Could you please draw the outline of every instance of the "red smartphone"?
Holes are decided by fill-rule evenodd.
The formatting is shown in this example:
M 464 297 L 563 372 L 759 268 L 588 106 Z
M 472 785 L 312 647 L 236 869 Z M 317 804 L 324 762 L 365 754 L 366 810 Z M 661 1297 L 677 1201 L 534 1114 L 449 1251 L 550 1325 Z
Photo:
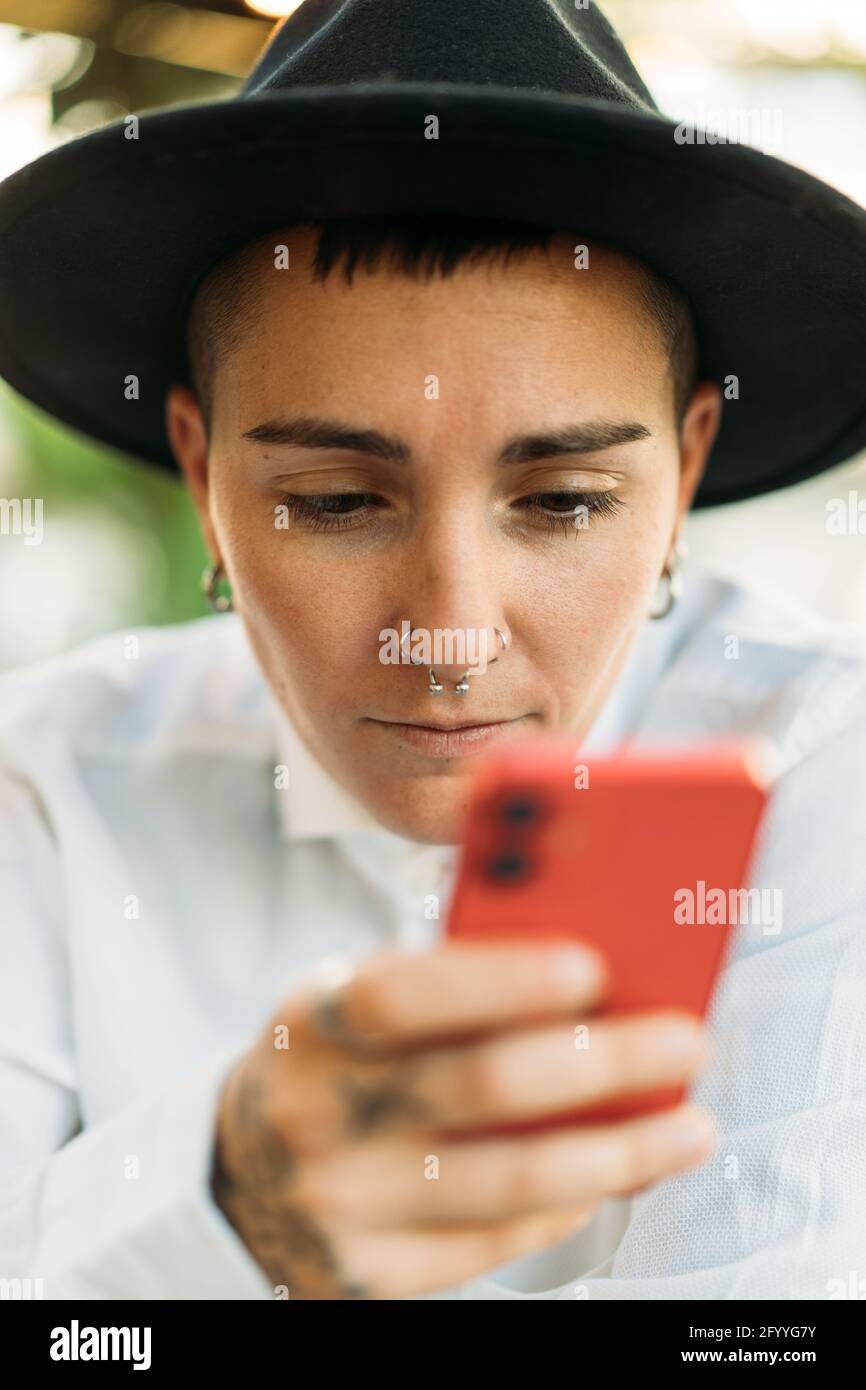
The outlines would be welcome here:
M 766 745 L 757 740 L 726 739 L 682 749 L 630 748 L 611 756 L 582 759 L 572 740 L 558 736 L 525 738 L 488 757 L 476 775 L 447 927 L 447 937 L 456 941 L 523 942 L 588 942 L 607 958 L 612 984 L 596 1016 L 673 1007 L 704 1017 L 724 958 L 753 855 L 757 831 L 767 797 Z M 602 1103 L 482 1131 L 508 1133 L 638 1115 L 681 1103 L 687 1088 L 682 1086 L 615 1097 Z

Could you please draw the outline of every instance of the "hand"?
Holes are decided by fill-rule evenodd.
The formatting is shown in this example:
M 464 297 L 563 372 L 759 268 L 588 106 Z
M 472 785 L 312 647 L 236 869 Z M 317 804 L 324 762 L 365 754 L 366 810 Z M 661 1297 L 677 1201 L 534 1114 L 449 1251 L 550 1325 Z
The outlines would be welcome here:
M 460 1131 L 535 1117 L 622 1094 L 692 1080 L 704 1057 L 704 1028 L 689 1015 L 662 1011 L 590 1022 L 590 1047 L 575 1050 L 573 1027 L 604 999 L 605 967 L 596 952 L 574 948 L 569 970 L 558 948 L 459 944 L 415 954 L 383 952 L 364 961 L 339 996 L 341 1022 L 351 1032 L 379 1035 L 375 1041 L 337 1042 L 317 1025 L 312 985 L 291 996 L 227 1076 L 220 1099 L 212 1185 L 215 1199 L 273 1285 L 300 1299 L 392 1299 L 445 1288 L 557 1242 L 588 1222 L 601 1199 L 630 1192 L 692 1166 L 708 1155 L 715 1135 L 704 1113 L 687 1104 L 647 1117 L 504 1137 L 460 1138 Z M 288 1048 L 274 1045 L 288 1028 Z

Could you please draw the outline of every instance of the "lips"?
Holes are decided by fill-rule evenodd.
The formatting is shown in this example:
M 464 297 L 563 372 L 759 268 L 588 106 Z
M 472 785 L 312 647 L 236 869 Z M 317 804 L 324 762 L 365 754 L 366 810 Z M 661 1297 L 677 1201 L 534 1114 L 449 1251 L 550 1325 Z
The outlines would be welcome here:
M 401 721 L 380 721 L 404 726 L 430 729 L 439 732 L 452 732 L 460 730 L 511 722 L 507 719 L 476 719 L 457 723 L 451 723 L 407 720 Z
M 371 720 L 371 725 L 379 730 L 388 739 L 423 756 L 436 759 L 449 759 L 477 753 L 489 744 L 512 737 L 525 731 L 528 721 L 526 716 L 511 719 L 469 723 L 435 724 Z

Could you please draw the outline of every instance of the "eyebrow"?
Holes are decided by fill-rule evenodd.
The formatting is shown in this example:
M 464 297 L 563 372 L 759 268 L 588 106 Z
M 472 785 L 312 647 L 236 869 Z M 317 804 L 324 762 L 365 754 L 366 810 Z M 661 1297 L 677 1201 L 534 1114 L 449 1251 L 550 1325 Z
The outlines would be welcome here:
M 387 436 L 376 430 L 351 427 L 335 420 L 313 417 L 300 417 L 295 419 L 267 421 L 244 432 L 241 437 L 257 443 L 325 450 L 341 449 L 370 455 L 388 462 L 403 464 L 412 463 L 411 446 L 398 438 Z M 529 462 L 565 453 L 587 454 L 649 438 L 651 433 L 643 424 L 631 422 L 587 421 L 561 427 L 541 433 L 515 436 L 504 445 L 496 459 L 497 467 Z

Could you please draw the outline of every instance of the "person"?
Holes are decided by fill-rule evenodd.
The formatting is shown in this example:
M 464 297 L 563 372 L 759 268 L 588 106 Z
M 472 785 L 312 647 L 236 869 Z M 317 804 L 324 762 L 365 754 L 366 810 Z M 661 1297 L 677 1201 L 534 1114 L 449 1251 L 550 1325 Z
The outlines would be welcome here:
M 792 244 L 828 237 L 813 283 L 791 287 L 773 244 L 752 268 L 727 263 L 722 294 L 703 289 L 671 196 L 664 221 L 682 256 L 685 290 L 613 233 L 622 186 L 608 167 L 592 238 L 566 210 L 551 222 L 480 215 L 501 173 L 501 125 L 583 121 L 588 144 L 613 129 L 623 174 L 639 151 L 675 163 L 637 73 L 594 5 L 547 29 L 548 7 L 525 4 L 497 45 L 447 45 L 446 33 L 486 22 L 485 7 L 404 6 L 425 38 L 424 74 L 507 78 L 529 27 L 552 80 L 581 66 L 582 93 L 473 91 L 437 92 L 444 113 L 479 117 L 493 160 L 433 164 L 435 205 L 404 213 L 377 206 L 375 166 L 412 175 L 398 132 L 417 116 L 416 32 L 396 33 L 389 81 L 364 85 L 390 4 L 305 5 L 277 29 L 239 99 L 141 118 L 141 150 L 119 146 L 116 127 L 74 141 L 7 181 L 0 205 L 7 271 L 0 310 L 16 325 L 19 293 L 36 301 L 27 329 L 0 363 L 11 383 L 70 423 L 182 473 L 212 558 L 202 582 L 218 616 L 105 637 L 0 680 L 0 878 L 3 883 L 0 1080 L 0 1243 L 3 1278 L 38 1281 L 47 1298 L 591 1299 L 849 1297 L 864 1262 L 866 888 L 860 866 L 866 744 L 866 655 L 862 643 L 742 585 L 686 571 L 680 530 L 691 506 L 759 493 L 822 469 L 862 441 L 863 387 L 847 365 L 864 283 L 834 285 L 847 248 L 828 238 L 839 195 L 769 159 L 755 208 L 794 178 L 823 211 L 824 225 L 776 207 Z M 705 1027 L 670 1010 L 594 1022 L 592 1049 L 571 1047 L 572 1024 L 601 1008 L 608 985 L 603 958 L 586 948 L 448 946 L 443 939 L 471 780 L 487 747 L 567 728 L 587 758 L 641 740 L 676 744 L 741 730 L 773 746 L 776 774 L 753 880 L 782 901 L 784 916 L 740 924 Z M 515 1137 L 461 1138 L 477 1127 L 681 1080 L 690 1100 L 662 1114 Z M 96 237 L 68 234 L 54 286 L 57 322 L 76 325 L 82 352 L 58 354 L 41 321 L 33 211 L 56 229 L 74 205 Z M 119 206 L 108 195 L 144 187 L 173 236 L 157 253 L 131 208 L 127 231 L 158 267 L 143 285 L 128 244 L 100 282 Z M 479 672 L 461 657 L 382 661 L 384 633 L 483 633 L 489 660 Z M 321 217 L 281 191 L 290 117 L 304 130 L 313 114 L 323 163 L 298 156 L 298 175 L 327 181 L 333 203 Z M 801 327 L 781 365 L 766 350 L 781 328 L 766 316 L 784 286 L 793 310 L 819 299 L 839 332 Z M 730 149 L 691 165 L 696 187 L 713 178 L 716 214 L 756 152 Z M 728 408 L 712 348 L 737 338 L 753 398 Z M 794 393 L 806 338 L 814 368 L 817 334 L 835 385 L 804 400 Z M 145 385 L 121 402 L 108 388 L 108 364 Z M 229 130 L 238 155 L 218 182 L 210 158 Z M 125 312 L 74 317 L 83 292 Z M 94 167 L 85 210 L 73 175 L 81 158 Z M 456 167 L 477 209 L 449 205 Z M 231 212 L 241 187 L 256 204 L 242 227 Z M 216 239 L 202 200 L 209 190 L 223 211 Z

